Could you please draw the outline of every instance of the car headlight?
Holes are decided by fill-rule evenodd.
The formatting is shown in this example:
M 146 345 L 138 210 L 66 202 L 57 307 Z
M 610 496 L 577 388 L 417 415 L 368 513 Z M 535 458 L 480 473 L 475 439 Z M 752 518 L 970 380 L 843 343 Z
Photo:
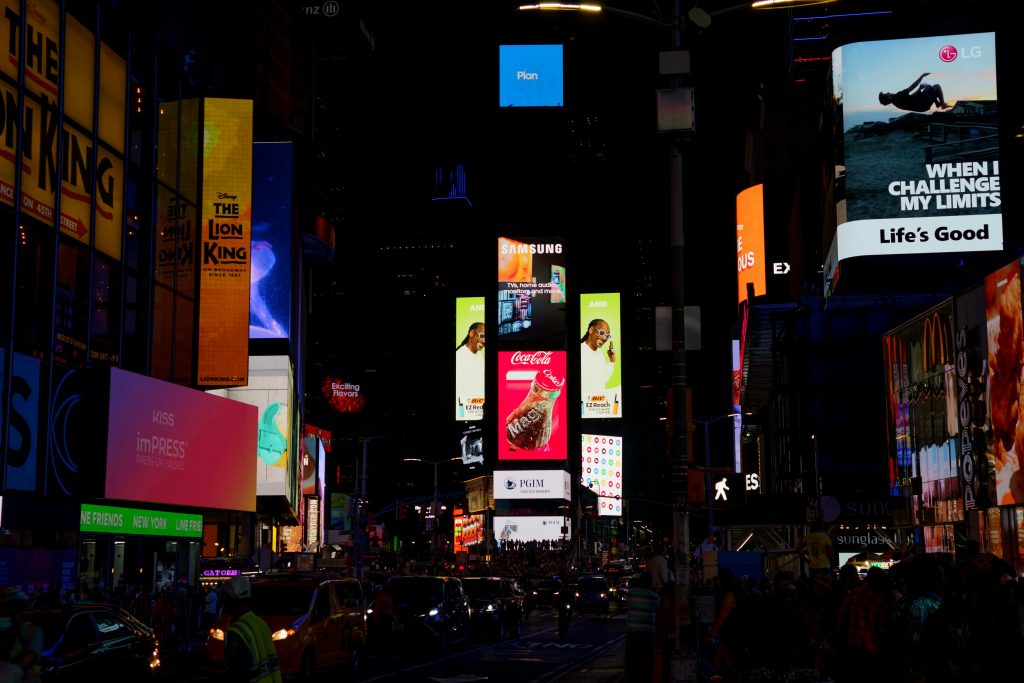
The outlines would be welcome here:
M 436 617 L 439 613 L 439 612 L 438 608 L 433 608 L 429 610 L 428 615 L 428 616 L 432 617 Z
M 607 597 L 606 593 L 602 593 L 604 592 L 600 593 L 600 598 L 604 599 L 605 598 Z
M 287 629 L 283 628 L 275 631 L 271 634 L 272 641 L 278 641 L 283 640 L 291 636 L 295 635 L 296 631 L 295 629 L 289 628 Z
M 225 630 L 218 628 L 210 628 L 210 637 L 215 640 L 221 641 L 225 641 Z
M 497 607 L 495 604 L 491 603 L 485 607 L 484 611 L 487 612 L 493 612 L 497 611 Z

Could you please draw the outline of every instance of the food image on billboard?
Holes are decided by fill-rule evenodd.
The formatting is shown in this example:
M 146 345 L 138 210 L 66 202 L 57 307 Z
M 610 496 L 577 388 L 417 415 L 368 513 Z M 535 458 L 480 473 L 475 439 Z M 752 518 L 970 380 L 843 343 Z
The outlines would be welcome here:
M 620 293 L 603 293 L 599 294 L 582 294 L 580 301 L 580 363 L 581 417 L 586 418 L 621 418 L 622 412 L 621 332 Z
M 987 394 L 991 427 L 991 437 L 988 447 L 988 466 L 994 469 L 996 497 L 993 503 L 999 505 L 1010 505 L 1024 503 L 1024 474 L 1021 470 L 1020 459 L 1024 452 L 1024 417 L 1018 407 L 1022 402 L 1020 379 L 1024 364 L 1022 333 L 1023 329 L 1021 270 L 1020 261 L 1015 261 L 985 277 L 985 303 L 988 355 Z M 978 472 L 986 471 L 976 461 L 980 454 L 973 454 Z
M 482 420 L 485 400 L 486 371 L 485 354 L 486 333 L 485 316 L 485 297 L 460 297 L 456 299 L 455 324 L 455 375 L 456 399 L 455 412 L 457 421 L 469 421 Z
M 498 356 L 499 393 L 498 398 L 498 460 L 554 460 L 567 458 L 567 425 L 565 399 L 561 396 L 565 385 L 566 355 L 565 351 L 499 351 Z
M 461 517 L 462 523 L 460 537 L 462 546 L 467 547 L 477 545 L 483 543 L 486 539 L 486 522 L 483 514 L 466 514 Z
M 494 516 L 494 529 L 495 539 L 500 546 L 508 542 L 524 541 L 554 541 L 571 538 L 571 519 L 567 517 L 555 516 Z
M 564 348 L 565 339 L 566 275 L 562 241 L 552 237 L 518 240 L 505 237 L 498 237 L 498 322 L 497 335 L 510 340 L 536 343 L 537 347 Z
M 737 243 L 738 303 L 747 299 L 747 285 L 752 283 L 754 296 L 764 295 L 766 291 L 766 265 L 764 226 L 764 187 L 762 183 L 746 189 L 736 196 Z
M 832 56 L 833 99 L 837 114 L 836 167 L 836 206 L 838 230 L 832 240 L 825 269 L 826 294 L 832 290 L 841 260 L 859 256 L 1001 250 L 1003 243 L 998 143 L 995 33 L 966 34 L 853 43 L 836 49 Z
M 622 474 L 622 437 L 602 435 L 581 434 L 581 484 L 598 495 L 598 514 L 606 516 L 621 516 Z

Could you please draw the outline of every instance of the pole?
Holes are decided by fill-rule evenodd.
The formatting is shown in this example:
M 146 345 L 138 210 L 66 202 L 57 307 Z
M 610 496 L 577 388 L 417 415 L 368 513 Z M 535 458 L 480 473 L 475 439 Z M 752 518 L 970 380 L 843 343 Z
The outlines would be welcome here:
M 704 432 L 706 480 L 707 481 L 711 472 L 709 428 L 712 421 L 703 422 Z M 708 508 L 708 537 L 714 535 L 714 527 L 713 502 L 711 495 L 711 487 L 706 485 L 706 497 Z
M 383 435 L 363 437 L 363 443 L 361 465 L 358 475 L 359 485 L 358 492 L 359 498 L 356 509 L 356 519 L 353 548 L 353 576 L 362 583 L 365 575 L 365 543 L 366 539 L 364 513 L 367 488 L 367 482 L 368 446 L 371 441 L 383 439 Z
M 439 521 L 438 498 L 439 493 L 438 488 L 438 470 L 440 463 L 439 461 L 432 462 L 434 469 L 434 481 L 433 500 L 432 541 L 432 553 L 433 575 L 438 575 L 437 555 L 438 549 L 438 527 Z

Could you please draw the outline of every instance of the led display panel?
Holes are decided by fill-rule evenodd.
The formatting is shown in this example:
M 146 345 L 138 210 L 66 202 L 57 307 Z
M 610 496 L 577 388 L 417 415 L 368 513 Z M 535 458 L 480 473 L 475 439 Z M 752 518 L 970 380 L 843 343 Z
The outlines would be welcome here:
M 494 496 L 496 500 L 554 499 L 571 500 L 570 474 L 563 470 L 496 470 L 493 474 Z
M 1003 246 L 998 139 L 995 33 L 975 33 L 853 43 L 836 48 L 832 56 L 833 101 L 836 108 L 836 200 L 837 230 L 831 242 L 824 273 L 827 295 L 836 282 L 840 262 L 851 257 L 998 250 Z
M 567 458 L 567 421 L 565 399 L 561 396 L 565 384 L 566 355 L 564 351 L 498 351 L 499 392 L 498 397 L 498 460 L 557 460 Z
M 620 295 L 616 293 L 582 294 L 580 301 L 580 363 L 581 417 L 586 418 L 621 418 L 623 413 L 622 373 L 621 368 L 622 331 L 620 309 Z
M 499 46 L 499 104 L 502 108 L 513 107 L 560 107 L 564 105 L 564 86 L 563 82 L 564 62 L 564 53 L 563 46 L 559 44 L 511 44 Z
M 466 548 L 484 543 L 486 539 L 486 522 L 484 514 L 466 514 L 461 517 L 462 521 L 460 533 L 460 542 L 464 549 Z
M 763 183 L 746 189 L 738 195 L 736 200 L 737 246 L 738 303 L 747 299 L 747 285 L 752 283 L 754 296 L 764 295 L 766 291 L 766 284 Z
M 598 495 L 598 516 L 621 516 L 623 437 L 602 435 L 581 434 L 581 484 Z
M 202 158 L 202 185 L 200 211 L 200 256 L 197 367 L 196 384 L 202 387 L 245 386 L 248 382 L 248 347 L 250 312 L 250 261 L 252 229 L 252 150 L 253 104 L 251 100 L 207 98 L 204 102 Z
M 554 541 L 571 538 L 571 519 L 567 517 L 555 516 L 494 516 L 494 523 L 495 538 L 499 546 L 508 542 L 545 541 Z
M 249 295 L 249 335 L 251 339 L 263 338 L 286 339 L 289 334 L 292 289 L 291 285 L 293 145 L 286 142 L 262 142 L 253 144 L 252 238 Z
M 218 508 L 254 512 L 256 503 L 256 471 L 251 461 L 257 448 L 257 410 L 254 406 L 111 367 L 105 490 L 105 498 L 197 507 Z
M 1024 504 L 1024 481 L 1020 461 L 1024 453 L 1024 418 L 1017 407 L 1024 404 L 1019 382 L 1024 366 L 1024 341 L 1022 335 L 1024 320 L 1022 313 L 1022 271 L 1020 261 L 1016 260 L 985 277 L 985 336 L 987 344 L 986 403 L 991 408 L 984 413 L 990 432 L 986 451 L 971 449 L 971 440 L 959 440 L 961 460 L 971 459 L 970 465 L 962 464 L 960 470 L 963 475 L 970 469 L 973 478 L 980 479 L 983 472 L 993 472 L 995 481 L 995 505 Z M 970 372 L 968 368 L 961 374 L 959 359 L 961 349 L 972 336 L 965 333 L 957 339 L 958 379 L 969 384 Z M 953 413 L 962 417 L 971 415 L 969 402 L 964 400 L 964 412 Z M 973 482 L 964 482 L 966 495 L 979 487 Z M 969 510 L 975 507 L 972 500 L 965 498 L 965 507 Z M 965 432 L 971 425 L 961 425 Z
M 567 286 L 563 243 L 556 238 L 517 239 L 498 237 L 498 288 L 497 333 L 503 342 L 510 341 L 531 343 L 540 348 L 565 348 L 565 304 Z
M 485 350 L 486 334 L 485 301 L 484 297 L 458 297 L 455 303 L 455 415 L 457 421 L 469 421 L 482 420 L 485 398 L 486 373 Z

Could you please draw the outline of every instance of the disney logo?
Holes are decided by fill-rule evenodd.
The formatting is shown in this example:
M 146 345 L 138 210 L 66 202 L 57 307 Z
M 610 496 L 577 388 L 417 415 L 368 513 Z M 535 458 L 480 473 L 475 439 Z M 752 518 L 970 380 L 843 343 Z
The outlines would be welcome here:
M 217 199 L 225 199 L 236 200 L 238 196 L 223 192 L 217 192 Z

